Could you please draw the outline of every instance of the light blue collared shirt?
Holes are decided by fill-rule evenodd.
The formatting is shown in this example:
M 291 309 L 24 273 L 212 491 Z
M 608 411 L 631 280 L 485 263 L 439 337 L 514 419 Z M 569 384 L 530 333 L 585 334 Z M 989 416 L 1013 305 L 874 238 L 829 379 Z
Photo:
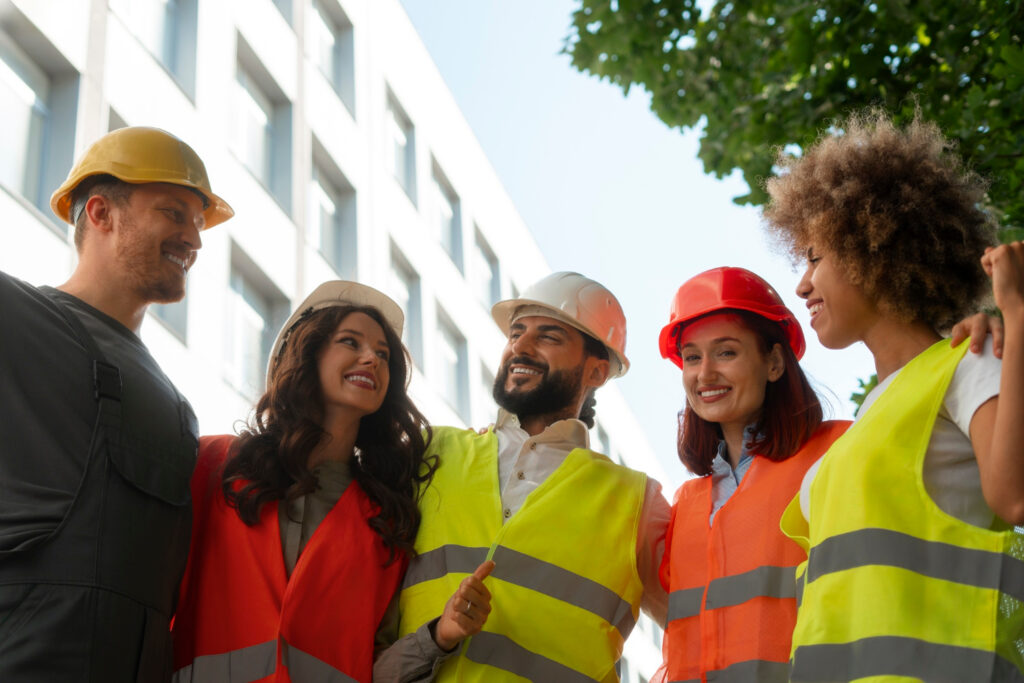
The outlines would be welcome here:
M 743 444 L 736 468 L 732 468 L 726 456 L 726 442 L 722 439 L 718 445 L 717 453 L 712 463 L 712 509 L 709 520 L 709 527 L 713 522 L 715 514 L 729 499 L 735 492 L 751 464 L 754 456 L 748 452 L 747 443 L 755 439 L 754 424 L 746 426 L 743 433 Z

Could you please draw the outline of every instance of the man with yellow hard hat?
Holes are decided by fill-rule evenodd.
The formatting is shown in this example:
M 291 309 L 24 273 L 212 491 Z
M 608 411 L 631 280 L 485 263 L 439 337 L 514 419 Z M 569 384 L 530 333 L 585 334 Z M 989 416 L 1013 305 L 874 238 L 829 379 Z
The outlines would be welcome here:
M 159 367 L 137 335 L 148 304 L 180 300 L 204 230 L 233 216 L 232 208 L 212 192 L 203 162 L 188 145 L 169 133 L 154 128 L 132 127 L 113 131 L 96 141 L 74 165 L 65 183 L 52 195 L 51 206 L 58 217 L 74 225 L 78 262 L 70 278 L 58 288 L 36 287 L 0 272 L 0 403 L 5 409 L 0 425 L 0 678 L 4 683 L 50 681 L 162 681 L 170 678 L 169 624 L 189 545 L 191 517 L 189 482 L 196 456 L 197 426 L 193 411 Z
M 588 428 L 594 424 L 594 392 L 609 379 L 627 372 L 625 319 L 618 301 L 606 287 L 577 273 L 559 271 L 526 288 L 521 297 L 496 303 L 491 315 L 508 338 L 492 392 L 500 409 L 496 423 L 483 434 L 451 427 L 435 427 L 428 451 L 440 464 L 419 502 L 422 518 L 415 545 L 417 556 L 411 561 L 399 595 L 377 637 L 382 645 L 392 643 L 375 662 L 374 680 L 382 683 L 560 681 L 618 681 L 617 665 L 625 641 L 643 609 L 658 623 L 664 623 L 668 598 L 657 577 L 670 510 L 657 482 L 589 449 Z

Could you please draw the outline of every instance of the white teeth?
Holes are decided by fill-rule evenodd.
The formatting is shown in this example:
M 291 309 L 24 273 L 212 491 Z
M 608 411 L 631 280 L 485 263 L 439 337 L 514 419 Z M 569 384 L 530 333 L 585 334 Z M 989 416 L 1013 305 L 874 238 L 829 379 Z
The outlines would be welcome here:
M 538 370 L 533 369 L 529 368 L 517 367 L 511 370 L 511 374 L 519 374 L 538 375 L 543 374 Z
M 356 384 L 360 384 L 372 389 L 376 389 L 376 383 L 370 378 L 363 375 L 351 375 L 345 377 L 345 379 Z
M 721 395 L 727 393 L 730 389 L 716 389 L 702 392 L 698 392 L 700 397 L 711 397 Z
M 163 256 L 168 260 L 182 268 L 183 271 L 187 271 L 187 266 L 185 260 L 168 253 L 164 253 Z
M 812 316 L 817 314 L 823 310 L 825 304 L 817 303 L 809 307 L 809 311 Z

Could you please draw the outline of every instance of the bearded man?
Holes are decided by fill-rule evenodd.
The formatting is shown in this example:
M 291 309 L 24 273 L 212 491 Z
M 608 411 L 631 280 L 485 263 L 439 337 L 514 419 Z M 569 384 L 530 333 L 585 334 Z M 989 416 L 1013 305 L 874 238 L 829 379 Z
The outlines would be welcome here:
M 51 200 L 51 208 L 63 220 L 74 225 L 78 262 L 72 276 L 58 288 L 36 287 L 0 272 L 0 402 L 5 408 L 0 424 L 0 678 L 6 683 L 49 681 L 167 681 L 171 673 L 170 621 L 189 546 L 191 515 L 189 487 L 198 441 L 196 417 L 137 336 L 149 303 L 178 301 L 184 296 L 187 273 L 201 245 L 200 232 L 233 216 L 233 210 L 211 191 L 204 164 L 191 148 L 172 134 L 154 128 L 132 127 L 114 131 L 97 140 L 77 162 Z
M 400 638 L 377 659 L 374 681 L 618 681 L 617 666 L 625 640 L 643 608 L 658 624 L 663 623 L 668 599 L 657 577 L 670 510 L 658 483 L 589 449 L 588 427 L 593 427 L 594 392 L 610 378 L 626 373 L 625 319 L 617 299 L 602 285 L 579 274 L 563 272 L 550 275 L 527 289 L 520 298 L 498 302 L 491 313 L 508 338 L 492 393 L 500 408 L 496 424 L 481 434 L 455 428 L 437 427 L 429 449 L 441 463 L 421 500 L 422 521 L 416 544 L 417 557 L 411 562 L 392 618 L 381 628 L 383 641 Z

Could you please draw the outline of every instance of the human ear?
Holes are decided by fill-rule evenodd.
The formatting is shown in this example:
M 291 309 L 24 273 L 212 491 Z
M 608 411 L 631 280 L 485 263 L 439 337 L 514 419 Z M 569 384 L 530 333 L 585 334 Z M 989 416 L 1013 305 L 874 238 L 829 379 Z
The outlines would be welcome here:
M 91 226 L 101 231 L 105 231 L 110 232 L 113 228 L 113 222 L 111 213 L 112 203 L 108 198 L 102 195 L 97 194 L 90 196 L 85 205 L 84 211 Z
M 600 387 L 607 381 L 610 371 L 610 361 L 601 359 L 594 357 L 589 357 L 587 361 L 585 376 L 585 382 L 586 386 L 596 388 Z

